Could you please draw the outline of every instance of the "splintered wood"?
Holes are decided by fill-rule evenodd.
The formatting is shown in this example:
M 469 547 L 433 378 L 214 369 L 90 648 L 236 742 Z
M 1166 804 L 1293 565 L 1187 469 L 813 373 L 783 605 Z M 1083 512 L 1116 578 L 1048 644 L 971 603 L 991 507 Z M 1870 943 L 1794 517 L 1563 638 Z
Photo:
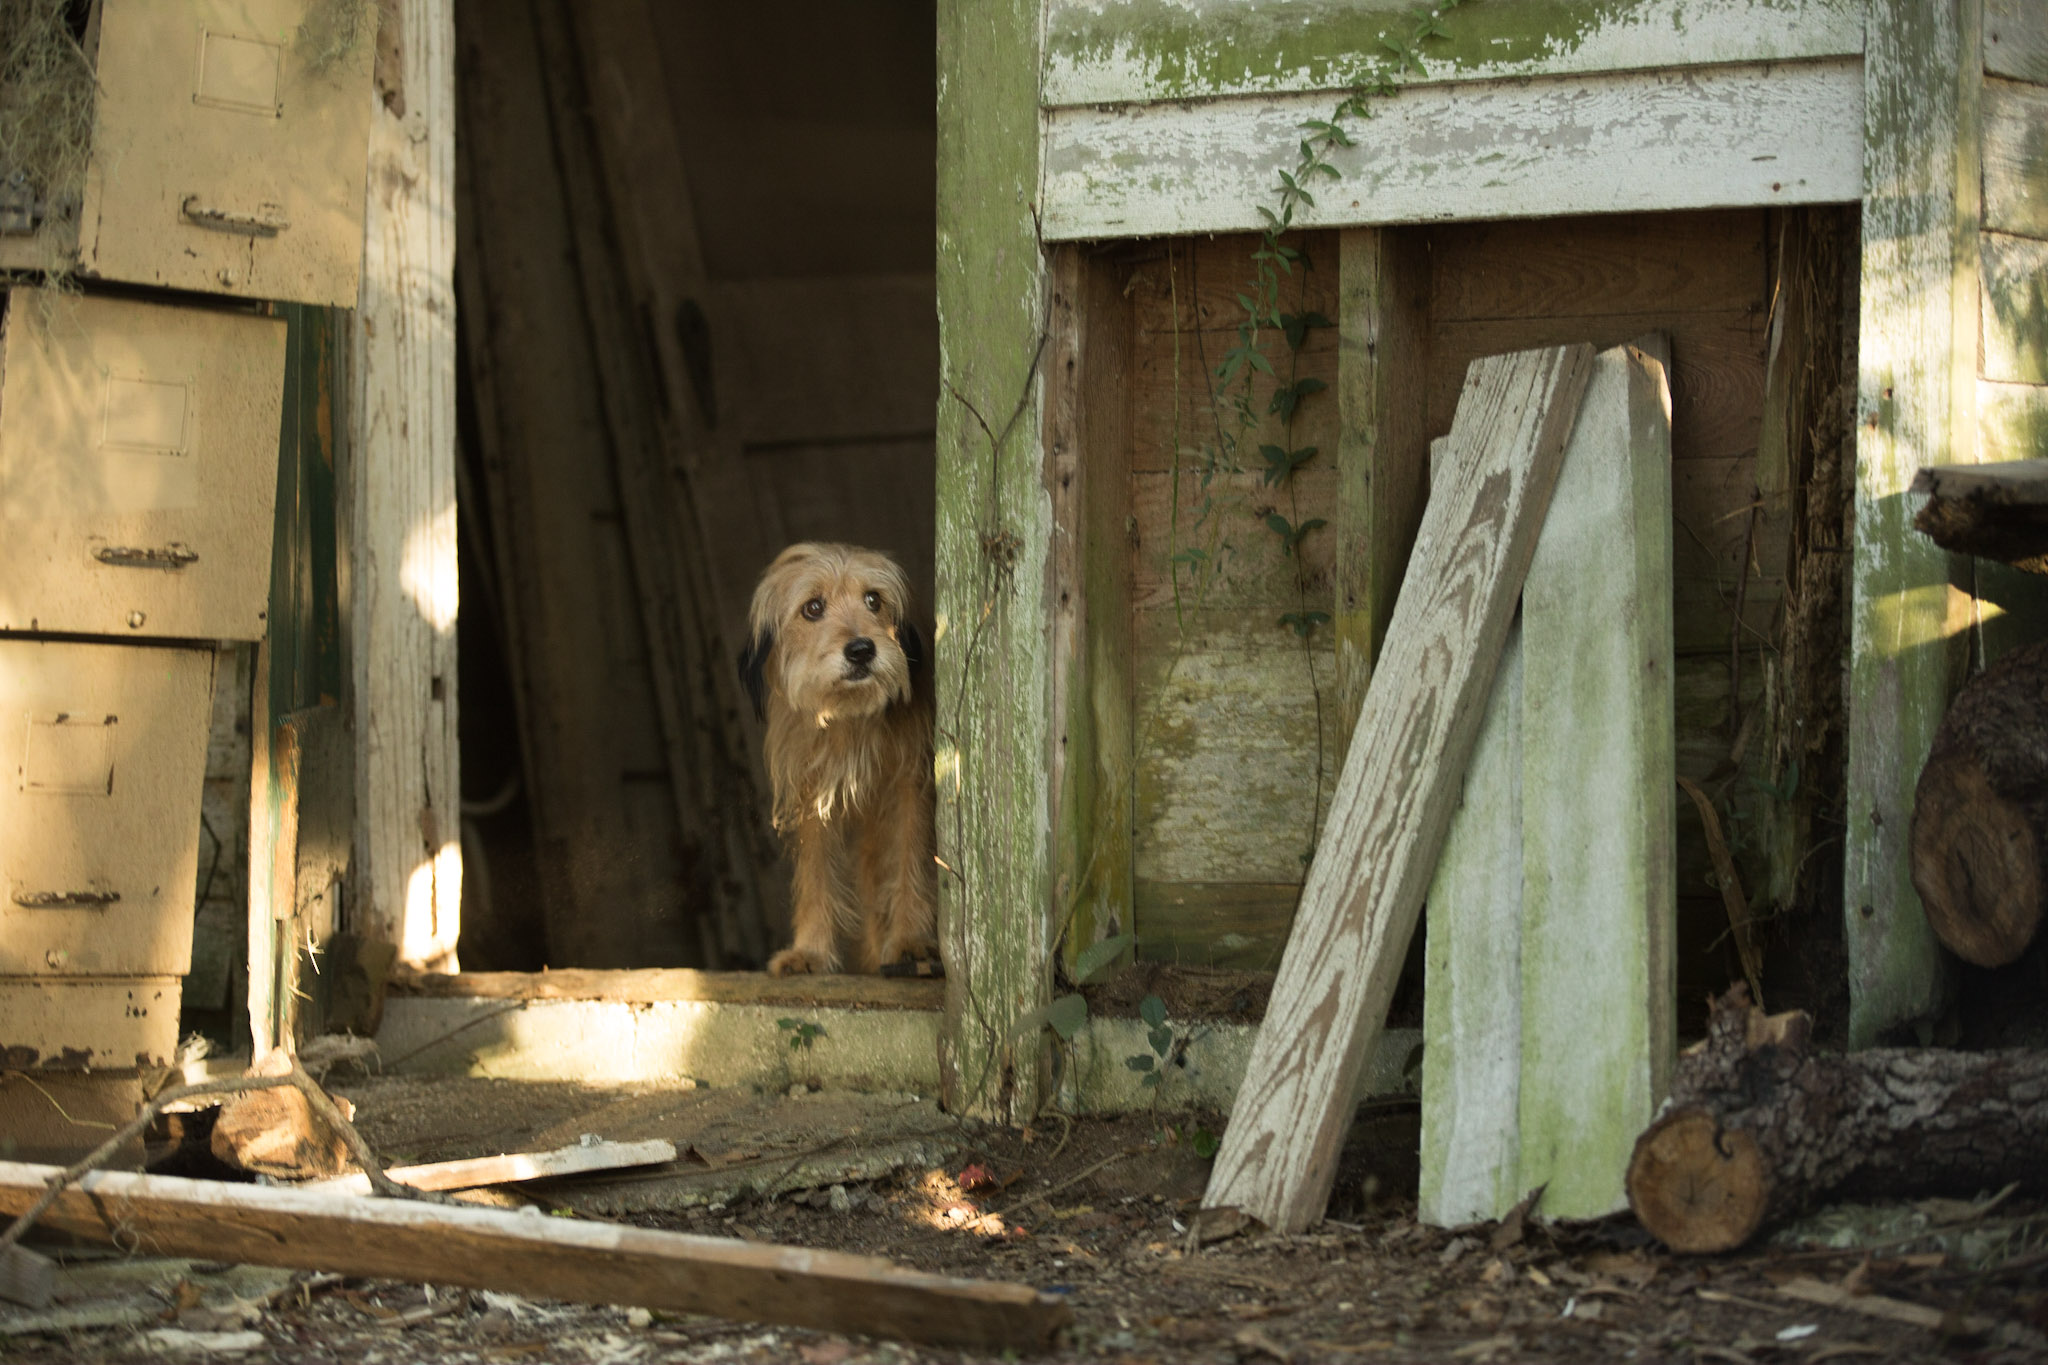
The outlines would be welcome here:
M 620 1304 L 989 1350 L 1043 1348 L 1072 1316 L 1065 1302 L 1021 1284 L 973 1281 L 901 1270 L 878 1258 L 656 1231 L 609 1223 L 533 1218 L 501 1211 L 95 1170 L 64 1191 L 42 1221 L 45 1225 L 151 1252 L 496 1290 L 589 1304 Z M 17 1215 L 43 1194 L 58 1168 L 0 1162 L 0 1214 Z
M 1378 1034 L 1458 796 L 1517 598 L 1529 565 L 1592 364 L 1593 348 L 1581 344 L 1490 358 L 1472 365 L 1454 420 L 1444 496 L 1430 501 L 1370 688 L 1260 1031 L 1204 1201 L 1206 1208 L 1234 1207 L 1276 1229 L 1298 1232 L 1323 1215 L 1362 1065 Z
M 1598 355 L 1533 559 L 1474 756 L 1430 893 L 1423 1086 L 1421 1217 L 1444 1226 L 1504 1216 L 1529 1190 L 1543 1186 L 1542 1212 L 1553 1217 L 1597 1217 L 1625 1206 L 1624 1174 L 1634 1142 L 1667 1087 L 1674 1047 L 1675 796 L 1669 387 L 1660 337 Z

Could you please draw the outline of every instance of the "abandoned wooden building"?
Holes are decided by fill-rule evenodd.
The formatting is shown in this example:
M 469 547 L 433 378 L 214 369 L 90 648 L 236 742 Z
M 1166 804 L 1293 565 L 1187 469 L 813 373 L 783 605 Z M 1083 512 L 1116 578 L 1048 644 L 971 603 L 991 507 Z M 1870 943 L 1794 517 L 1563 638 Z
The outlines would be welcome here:
M 2033 0 L 1581 0 L 1545 6 L 1334 0 L 953 0 L 734 7 L 556 0 L 3 0 L 7 24 L 54 13 L 91 62 L 75 185 L 0 164 L 0 268 L 11 272 L 0 405 L 0 868 L 0 1045 L 31 1085 L 0 1081 L 0 1129 L 28 1153 L 76 1145 L 38 1098 L 57 1085 L 80 1115 L 131 1111 L 195 1030 L 242 1060 L 329 1030 L 376 1036 L 388 1066 L 493 1077 L 775 1083 L 791 1012 L 820 1023 L 812 1064 L 821 1084 L 910 1090 L 1000 1120 L 1141 1103 L 1147 1023 L 1092 987 L 1120 973 L 1202 974 L 1229 1015 L 1178 1041 L 1184 1101 L 1232 1105 L 1348 772 L 1380 761 L 1352 744 L 1362 706 L 1434 684 L 1380 668 L 1417 541 L 1477 360 L 1550 347 L 1635 348 L 1619 411 L 1663 423 L 1647 482 L 1663 567 L 1616 599 L 1600 595 L 1628 550 L 1593 538 L 1547 582 L 1595 641 L 1656 618 L 1655 778 L 1623 807 L 1670 834 L 1631 966 L 1649 1016 L 1622 1029 L 1645 1069 L 1631 1139 L 1729 982 L 1813 1015 L 1825 1043 L 2002 1041 L 2013 1000 L 2039 1017 L 2041 948 L 2001 969 L 1960 964 L 1928 927 L 1908 853 L 1916 781 L 1954 691 L 2048 623 L 2036 577 L 1940 548 L 1912 526 L 1920 470 L 2040 456 L 2048 426 L 2048 31 Z M 838 539 L 893 552 L 924 596 L 934 650 L 943 981 L 762 976 L 787 931 L 787 875 L 769 819 L 758 726 L 733 667 L 755 578 L 783 544 Z M 1464 961 L 1428 913 L 1375 950 L 1366 1041 L 1315 1084 L 1342 1091 L 1427 1085 Z M 1492 984 L 1521 994 L 1516 1028 L 1572 1031 L 1586 960 L 1526 939 Z M 1591 729 L 1621 723 L 1607 694 L 1571 694 L 1529 638 L 1515 685 Z M 1488 787 L 1452 753 L 1437 835 Z M 1574 806 L 1584 785 L 1516 778 L 1517 810 Z

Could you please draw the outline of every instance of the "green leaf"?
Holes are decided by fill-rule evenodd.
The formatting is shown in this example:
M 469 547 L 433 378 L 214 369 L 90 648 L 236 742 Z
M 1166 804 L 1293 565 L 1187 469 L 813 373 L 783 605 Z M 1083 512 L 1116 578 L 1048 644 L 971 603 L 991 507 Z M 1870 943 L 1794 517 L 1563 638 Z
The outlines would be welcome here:
M 1164 1080 L 1163 1074 L 1158 1072 L 1152 1072 L 1142 1077 L 1141 1086 L 1148 1088 L 1155 1088 L 1161 1085 Z
M 1078 984 L 1088 984 L 1137 941 L 1134 933 L 1122 933 L 1089 945 L 1077 955 L 1075 966 L 1075 979 Z
M 1213 1158 L 1221 1145 L 1218 1136 L 1205 1127 L 1197 1127 L 1191 1135 L 1191 1146 L 1198 1158 L 1205 1159 Z
M 1157 1028 L 1164 1025 L 1167 1018 L 1166 1007 L 1158 995 L 1147 995 L 1139 1004 L 1139 1016 L 1149 1026 Z
M 1155 1063 L 1155 1058 L 1149 1054 L 1136 1054 L 1126 1058 L 1126 1067 L 1134 1071 L 1145 1072 L 1153 1070 Z
M 1265 524 L 1290 545 L 1293 532 L 1292 526 L 1283 515 L 1277 512 L 1271 512 L 1265 519 Z
M 1269 375 L 1274 373 L 1272 364 L 1261 351 L 1254 349 L 1248 352 L 1248 359 L 1254 367 Z
M 1167 1057 L 1173 1045 L 1173 1034 L 1171 1028 L 1161 1025 L 1148 1030 L 1148 1040 L 1155 1054 L 1163 1059 Z
M 784 1017 L 777 1020 L 777 1028 L 785 1030 L 793 1030 L 799 1027 L 799 1021 L 793 1018 Z
M 1088 1014 L 1086 998 L 1077 993 L 1073 993 L 1057 998 L 1045 1007 L 1045 1021 L 1063 1041 L 1071 1041 L 1086 1023 Z

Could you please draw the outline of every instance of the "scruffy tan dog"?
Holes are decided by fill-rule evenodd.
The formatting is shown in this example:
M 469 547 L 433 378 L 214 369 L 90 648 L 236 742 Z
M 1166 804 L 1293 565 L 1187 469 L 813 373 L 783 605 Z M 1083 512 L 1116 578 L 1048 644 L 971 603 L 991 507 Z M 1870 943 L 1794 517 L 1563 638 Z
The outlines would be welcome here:
M 751 601 L 750 643 L 739 659 L 740 674 L 767 726 L 766 763 L 774 793 L 774 823 L 793 854 L 793 945 L 770 958 L 772 974 L 838 971 L 848 955 L 861 971 L 876 972 L 909 958 L 936 961 L 932 749 L 932 691 L 905 572 L 886 555 L 843 544 L 802 543 L 786 548 L 766 570 Z

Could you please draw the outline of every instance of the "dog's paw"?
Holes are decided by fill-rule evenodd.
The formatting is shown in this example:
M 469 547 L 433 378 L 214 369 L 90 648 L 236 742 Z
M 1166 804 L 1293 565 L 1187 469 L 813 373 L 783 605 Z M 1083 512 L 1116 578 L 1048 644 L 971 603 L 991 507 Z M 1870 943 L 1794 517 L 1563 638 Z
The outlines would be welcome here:
M 780 976 L 798 974 L 824 974 L 836 971 L 836 964 L 823 954 L 798 947 L 791 947 L 776 953 L 769 961 L 767 968 L 770 975 Z

